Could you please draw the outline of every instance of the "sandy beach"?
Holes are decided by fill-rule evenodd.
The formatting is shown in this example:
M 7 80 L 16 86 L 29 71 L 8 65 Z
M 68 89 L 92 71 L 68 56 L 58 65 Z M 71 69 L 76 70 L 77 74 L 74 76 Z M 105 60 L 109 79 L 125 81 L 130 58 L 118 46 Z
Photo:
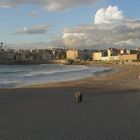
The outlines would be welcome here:
M 56 83 L 37 85 L 24 88 L 14 89 L 0 89 L 0 140 L 139 140 L 140 138 L 140 65 L 103 65 L 106 67 L 112 67 L 113 71 L 91 77 L 84 79 L 79 80 Z M 78 105 L 75 101 L 74 92 L 78 89 L 83 95 L 83 102 Z
M 99 91 L 105 91 L 124 90 L 140 90 L 140 65 L 133 65 L 129 64 L 125 65 L 108 65 L 110 64 L 98 65 L 97 64 L 94 66 L 101 67 L 107 67 L 113 69 L 110 71 L 102 74 L 98 74 L 88 78 L 78 80 L 61 82 L 57 83 L 44 84 L 38 85 L 28 86 L 25 88 L 42 88 L 59 87 L 70 87 L 78 89 L 82 87 L 83 88 L 87 89 L 92 88 L 92 90 Z

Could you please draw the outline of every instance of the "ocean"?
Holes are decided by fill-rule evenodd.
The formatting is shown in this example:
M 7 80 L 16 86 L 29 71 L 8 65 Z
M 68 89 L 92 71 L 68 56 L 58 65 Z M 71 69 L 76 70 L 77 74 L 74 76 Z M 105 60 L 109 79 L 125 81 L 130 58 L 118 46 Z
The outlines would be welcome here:
M 47 83 L 64 81 L 75 80 L 84 78 L 92 76 L 98 73 L 102 73 L 110 70 L 110 68 L 98 67 L 94 67 L 79 65 L 67 65 L 49 64 L 40 64 L 36 65 L 0 65 L 0 89 L 9 88 L 19 87 L 23 87 L 31 85 L 38 84 Z

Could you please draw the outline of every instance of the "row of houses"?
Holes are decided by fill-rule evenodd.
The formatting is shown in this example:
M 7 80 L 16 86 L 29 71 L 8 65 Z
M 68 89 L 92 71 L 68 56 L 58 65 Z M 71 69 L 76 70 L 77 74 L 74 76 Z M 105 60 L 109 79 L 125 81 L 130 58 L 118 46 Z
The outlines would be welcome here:
M 123 61 L 121 62 L 125 61 L 123 62 L 128 61 L 140 61 L 140 52 L 139 48 L 138 50 L 131 50 L 123 49 L 109 48 L 109 49 L 102 51 L 94 52 L 93 55 L 93 60 L 98 61 Z
M 110 48 L 106 50 L 89 50 L 71 49 L 62 49 L 58 48 L 48 49 L 31 49 L 33 50 L 28 49 L 26 50 L 20 49 L 16 51 L 16 50 L 9 49 L 5 50 L 1 48 L 0 51 L 0 63 L 16 63 L 16 62 L 20 63 L 24 62 L 31 63 L 48 63 L 52 61 L 53 60 L 76 60 L 85 61 L 89 60 L 98 61 L 140 61 L 140 50 L 132 50 L 122 49 Z
M 63 49 L 29 49 L 25 50 L 21 49 L 17 50 L 7 49 L 8 50 L 0 49 L 0 63 L 48 63 L 52 60 L 66 59 L 66 51 Z
M 66 49 L 58 48 L 55 48 L 51 49 L 29 49 L 25 50 L 21 49 L 17 50 L 7 49 L 8 50 L 0 49 L 0 63 L 12 63 L 16 62 L 19 63 L 23 62 L 38 63 L 48 63 L 52 61 L 53 60 L 87 60 L 91 59 L 92 55 L 91 51 L 87 50 L 73 49 Z

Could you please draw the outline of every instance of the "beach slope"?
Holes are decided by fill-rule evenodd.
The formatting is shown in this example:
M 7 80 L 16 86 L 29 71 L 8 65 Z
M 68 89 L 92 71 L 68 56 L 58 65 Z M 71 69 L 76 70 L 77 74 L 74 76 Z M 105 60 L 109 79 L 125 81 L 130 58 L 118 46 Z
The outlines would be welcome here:
M 140 81 L 139 77 L 140 73 L 140 66 L 126 65 L 127 66 L 119 65 L 112 66 L 112 68 L 116 70 L 117 68 L 117 72 L 106 73 L 101 75 L 97 75 L 92 77 L 80 80 L 75 81 L 38 85 L 32 87 L 16 89 L 10 89 L 0 90 L 0 139 L 3 140 L 107 140 L 139 140 L 140 138 Z M 76 103 L 74 93 L 78 88 L 83 95 L 83 102 L 79 104 Z

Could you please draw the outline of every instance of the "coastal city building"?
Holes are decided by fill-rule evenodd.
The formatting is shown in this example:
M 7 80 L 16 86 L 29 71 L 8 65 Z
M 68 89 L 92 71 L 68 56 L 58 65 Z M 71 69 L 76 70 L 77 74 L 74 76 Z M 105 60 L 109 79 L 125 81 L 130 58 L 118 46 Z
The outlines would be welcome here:
M 75 60 L 85 60 L 83 61 L 91 59 L 91 53 L 92 55 L 91 51 L 87 50 L 74 49 L 70 49 L 66 51 L 66 59 Z
M 96 61 L 101 61 L 103 56 L 103 53 L 101 52 L 94 52 L 93 55 L 93 60 Z
M 119 56 L 119 50 L 111 48 L 107 49 L 106 51 L 94 52 L 93 55 L 93 62 L 94 60 L 99 61 L 114 61 L 119 60 L 118 54 Z
M 66 59 L 66 50 L 64 49 L 58 48 L 54 48 L 52 49 L 53 55 L 53 60 L 55 60 Z
M 66 58 L 69 59 L 75 60 L 82 59 L 81 52 L 80 50 L 76 49 L 70 49 L 66 51 Z
M 0 52 L 0 63 L 3 64 L 26 64 L 49 63 L 65 63 L 63 64 L 69 63 L 73 63 L 73 61 L 77 62 L 82 61 L 80 62 L 91 61 L 108 61 L 127 62 L 125 61 L 131 62 L 136 61 L 140 61 L 140 51 L 139 49 L 135 50 L 122 49 L 116 48 L 111 48 L 104 50 L 91 50 L 69 49 L 67 50 L 59 48 L 47 49 L 25 49 L 27 50 L 21 49 L 17 50 L 9 49 L 4 50 L 3 47 L 3 43 L 1 43 Z
M 140 59 L 140 51 L 136 50 L 132 50 L 120 49 L 109 48 L 108 50 L 107 48 L 107 54 L 105 57 L 104 52 L 105 51 L 95 52 L 93 54 L 93 61 L 139 61 Z
M 123 62 L 128 61 L 130 62 L 140 60 L 140 54 L 127 54 L 125 55 L 119 55 L 119 60 L 121 61 L 125 61 Z
M 15 59 L 16 51 L 11 49 L 5 50 L 2 49 L 0 52 L 0 63 L 7 63 L 8 62 L 12 63 Z
M 3 47 L 2 49 L 3 45 L 3 42 L 1 42 L 0 45 L 0 51 L 2 51 Z

